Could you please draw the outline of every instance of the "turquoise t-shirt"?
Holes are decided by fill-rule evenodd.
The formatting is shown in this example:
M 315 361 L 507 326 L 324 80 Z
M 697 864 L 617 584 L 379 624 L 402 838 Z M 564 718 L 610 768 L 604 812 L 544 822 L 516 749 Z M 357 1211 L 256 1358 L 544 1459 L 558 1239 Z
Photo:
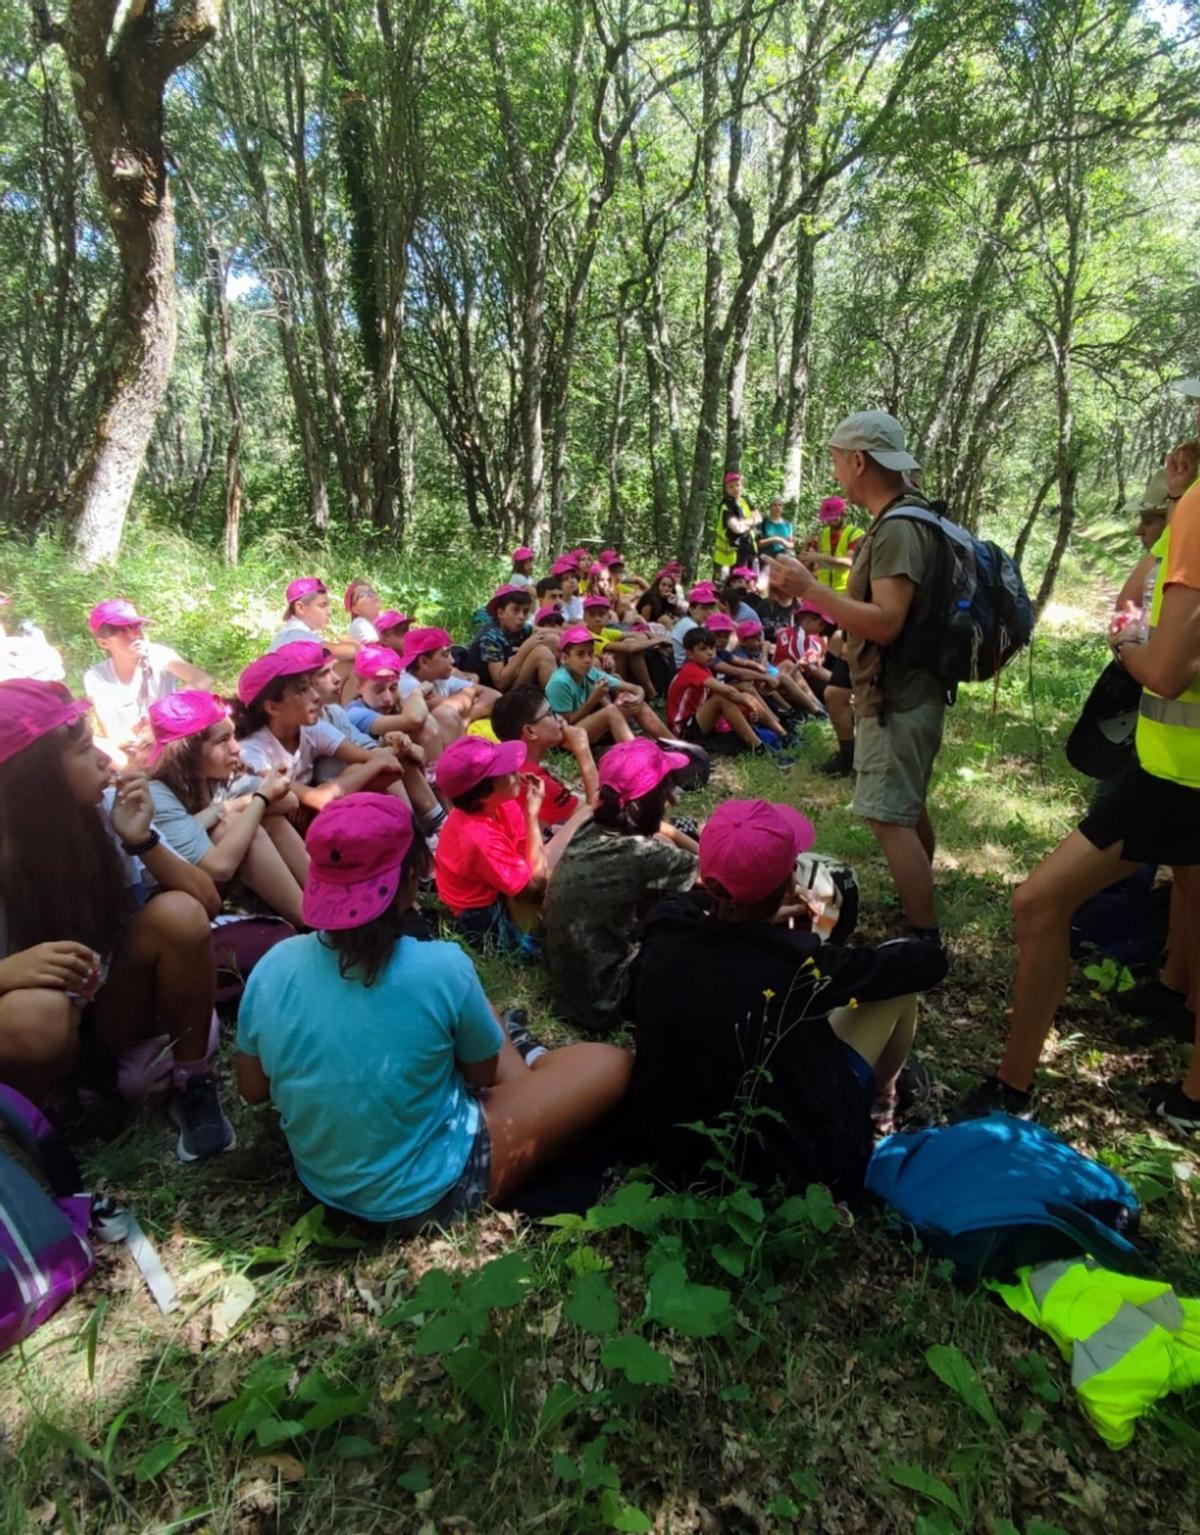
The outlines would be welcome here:
M 612 684 L 616 680 L 613 675 L 598 667 L 591 667 L 583 681 L 577 681 L 565 667 L 560 666 L 549 678 L 545 690 L 547 701 L 558 714 L 565 715 L 575 712 L 586 704 L 594 687 L 599 683 Z
M 764 519 L 760 531 L 759 548 L 767 553 L 782 552 L 787 546 L 781 541 L 793 538 L 793 523 L 786 520 L 776 522 Z
M 240 1005 L 236 1048 L 260 1060 L 301 1180 L 317 1200 L 369 1220 L 382 1222 L 421 1214 L 436 1204 L 461 1175 L 478 1128 L 480 1109 L 455 1064 L 489 1059 L 498 1053 L 504 1036 L 469 957 L 454 943 L 399 939 L 389 964 L 371 988 L 339 976 L 337 955 L 314 933 L 289 939 L 269 951 L 253 970 Z

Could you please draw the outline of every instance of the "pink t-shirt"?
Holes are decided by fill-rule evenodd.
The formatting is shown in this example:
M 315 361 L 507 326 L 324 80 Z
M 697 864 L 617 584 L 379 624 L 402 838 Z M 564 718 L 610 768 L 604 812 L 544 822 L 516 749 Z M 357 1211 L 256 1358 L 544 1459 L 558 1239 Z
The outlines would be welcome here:
M 453 808 L 439 834 L 435 858 L 435 877 L 439 897 L 455 915 L 492 905 L 498 895 L 515 896 L 527 886 L 533 874 L 525 855 L 527 840 L 525 816 L 519 801 L 507 801 L 488 813 L 470 813 Z

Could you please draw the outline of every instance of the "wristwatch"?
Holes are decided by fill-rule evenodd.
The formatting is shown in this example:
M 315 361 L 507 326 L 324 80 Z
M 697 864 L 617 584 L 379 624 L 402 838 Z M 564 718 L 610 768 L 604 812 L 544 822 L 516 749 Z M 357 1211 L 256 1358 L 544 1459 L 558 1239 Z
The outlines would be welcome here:
M 147 836 L 139 842 L 131 844 L 122 840 L 122 847 L 127 854 L 133 857 L 142 857 L 160 844 L 160 836 L 153 826 Z

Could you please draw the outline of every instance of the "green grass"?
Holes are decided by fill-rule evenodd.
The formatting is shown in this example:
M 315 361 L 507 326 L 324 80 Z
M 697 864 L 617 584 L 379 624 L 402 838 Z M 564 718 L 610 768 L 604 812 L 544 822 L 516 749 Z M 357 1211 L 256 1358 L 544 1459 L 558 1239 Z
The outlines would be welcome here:
M 451 1237 L 336 1249 L 294 1179 L 273 1115 L 236 1107 L 239 1149 L 214 1165 L 180 1168 L 164 1126 L 143 1122 L 89 1149 L 89 1176 L 137 1211 L 181 1288 L 181 1311 L 160 1318 L 122 1251 L 103 1252 L 95 1283 L 0 1367 L 0 1529 L 7 1531 L 571 1531 L 597 1529 L 716 1531 L 1133 1531 L 1170 1535 L 1197 1530 L 1200 1400 L 1173 1396 L 1122 1455 L 1107 1450 L 1077 1409 L 1067 1371 L 1050 1342 L 983 1293 L 956 1290 L 937 1261 L 872 1213 L 849 1225 L 816 1196 L 778 1212 L 744 1199 L 654 1202 L 635 1186 L 593 1223 L 545 1227 L 493 1213 Z M 992 690 L 969 690 L 952 714 L 931 800 L 940 840 L 938 890 L 954 951 L 953 976 L 924 1010 L 918 1048 L 945 1099 L 996 1057 L 1013 959 L 1007 891 L 1074 822 L 1085 793 L 1059 747 L 1102 659 L 1098 619 L 1043 629 L 1032 654 Z M 0 551 L 0 584 L 67 645 L 74 676 L 89 656 L 82 616 L 100 585 L 122 590 L 162 618 L 162 635 L 227 682 L 278 619 L 285 575 L 316 568 L 335 586 L 359 570 L 346 560 L 299 557 L 259 546 L 237 572 L 223 572 L 186 542 L 144 537 L 109 583 L 71 573 L 52 545 Z M 1200 1292 L 1196 1157 L 1155 1135 L 1117 1080 L 1167 1075 L 1180 1065 L 1177 1047 L 1132 1052 L 1106 1028 L 1107 1004 L 1084 981 L 1074 987 L 1045 1060 L 1046 1119 L 1081 1146 L 1125 1168 L 1151 1196 L 1147 1218 L 1164 1273 L 1184 1294 Z M 871 838 L 846 812 L 848 789 L 811 773 L 828 744 L 815 737 L 788 773 L 767 762 L 721 761 L 696 814 L 730 792 L 789 798 L 814 816 L 821 848 L 851 860 L 864 887 L 864 937 L 896 931 L 899 916 Z M 385 561 L 368 567 L 381 590 L 459 628 L 493 573 L 463 553 L 417 579 Z M 496 1001 L 520 997 L 556 1038 L 541 980 L 490 959 L 483 978 Z

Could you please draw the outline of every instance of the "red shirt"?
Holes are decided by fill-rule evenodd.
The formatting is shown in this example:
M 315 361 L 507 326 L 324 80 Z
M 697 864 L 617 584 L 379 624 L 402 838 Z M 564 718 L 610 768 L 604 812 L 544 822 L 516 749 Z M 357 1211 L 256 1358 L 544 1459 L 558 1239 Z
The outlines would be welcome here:
M 469 813 L 454 807 L 439 834 L 435 858 L 435 878 L 439 897 L 455 915 L 491 905 L 499 895 L 516 896 L 527 886 L 533 874 L 525 856 L 527 841 L 525 816 L 520 801 L 506 801 L 488 813 Z
M 704 701 L 707 693 L 706 683 L 713 678 L 713 670 L 690 658 L 679 668 L 669 687 L 667 702 L 667 719 L 672 729 L 678 730 L 694 716 Z
M 535 774 L 542 779 L 545 787 L 545 796 L 539 811 L 539 822 L 544 825 L 557 826 L 566 822 L 579 806 L 579 800 L 555 774 L 539 763 L 527 762 L 522 772 Z
M 773 661 L 776 666 L 785 661 L 795 662 L 801 659 L 805 636 L 798 626 L 787 624 L 777 628 Z

